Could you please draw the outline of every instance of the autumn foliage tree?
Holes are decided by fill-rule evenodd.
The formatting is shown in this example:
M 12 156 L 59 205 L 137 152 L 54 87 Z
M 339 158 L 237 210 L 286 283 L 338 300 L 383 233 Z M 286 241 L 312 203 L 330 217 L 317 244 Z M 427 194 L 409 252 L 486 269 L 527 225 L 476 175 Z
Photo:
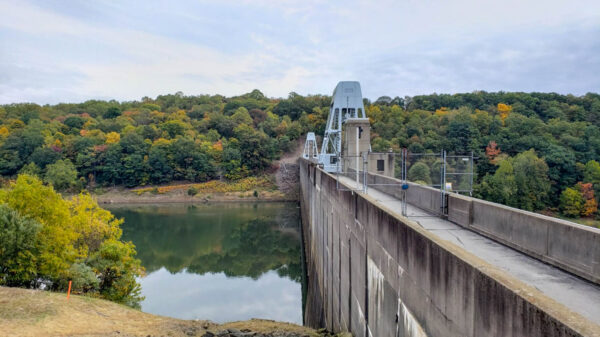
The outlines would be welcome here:
M 583 183 L 579 182 L 576 186 L 577 190 L 581 193 L 583 200 L 583 207 L 581 213 L 582 216 L 588 216 L 592 215 L 596 213 L 598 209 L 598 205 L 594 195 L 594 191 L 593 187 L 591 183 Z
M 486 155 L 488 159 L 491 163 L 496 164 L 496 159 L 501 152 L 500 148 L 498 148 L 497 143 L 493 140 L 489 142 L 487 147 L 486 148 Z
M 509 116 L 512 111 L 512 107 L 509 105 L 502 103 L 498 103 L 497 108 L 497 109 L 499 113 L 500 119 L 504 122 L 508 116 Z
M 584 206 L 584 199 L 580 191 L 574 188 L 567 188 L 561 193 L 560 200 L 560 209 L 562 214 L 569 217 L 578 217 L 582 213 Z
M 104 298 L 136 307 L 141 299 L 139 285 L 136 280 L 144 271 L 135 255 L 135 249 L 132 244 L 120 241 L 121 235 L 121 220 L 115 219 L 111 213 L 99 207 L 96 201 L 88 194 L 81 194 L 67 201 L 50 186 L 44 185 L 39 178 L 27 175 L 20 175 L 10 187 L 0 190 L 0 285 L 36 287 L 43 283 L 52 290 L 62 290 L 66 288 L 69 280 L 73 281 L 73 291 Z

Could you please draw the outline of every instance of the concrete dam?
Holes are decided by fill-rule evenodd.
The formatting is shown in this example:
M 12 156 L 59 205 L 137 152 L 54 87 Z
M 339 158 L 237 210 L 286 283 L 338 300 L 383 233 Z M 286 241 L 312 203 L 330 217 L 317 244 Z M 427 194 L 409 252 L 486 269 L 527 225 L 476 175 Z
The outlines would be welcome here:
M 305 323 L 312 327 L 323 327 L 336 332 L 347 331 L 358 337 L 412 336 L 600 336 L 600 230 L 452 193 L 442 194 L 434 188 L 412 184 L 403 192 L 397 179 L 369 172 L 361 175 L 360 179 L 328 172 L 314 159 L 300 158 L 300 193 L 304 243 L 308 276 L 308 289 L 305 312 Z M 446 207 L 445 216 L 434 215 L 441 207 Z M 401 212 L 403 196 L 407 202 L 407 212 Z M 366 182 L 368 188 L 357 188 Z

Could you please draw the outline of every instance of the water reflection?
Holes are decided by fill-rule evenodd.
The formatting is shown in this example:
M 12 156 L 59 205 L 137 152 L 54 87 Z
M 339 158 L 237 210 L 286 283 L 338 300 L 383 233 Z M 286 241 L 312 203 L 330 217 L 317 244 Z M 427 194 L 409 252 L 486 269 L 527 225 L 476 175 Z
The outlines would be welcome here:
M 148 275 L 141 280 L 143 295 L 147 297 L 142 303 L 142 311 L 186 319 L 202 318 L 220 322 L 258 317 L 302 323 L 301 296 L 301 245 L 299 225 L 299 212 L 295 204 L 282 203 L 249 204 L 175 205 L 152 205 L 112 207 L 111 211 L 117 216 L 125 218 L 123 229 L 123 238 L 134 243 Z

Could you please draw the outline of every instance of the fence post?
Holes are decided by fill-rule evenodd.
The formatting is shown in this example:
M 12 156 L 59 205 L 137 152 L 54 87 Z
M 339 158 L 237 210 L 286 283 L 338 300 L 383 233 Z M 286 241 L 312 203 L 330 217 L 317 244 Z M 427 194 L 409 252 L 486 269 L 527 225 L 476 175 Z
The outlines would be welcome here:
M 402 156 L 401 160 L 402 160 L 401 168 L 402 172 L 401 173 L 402 185 L 401 190 L 402 188 L 402 214 L 407 217 L 407 195 L 408 189 L 403 186 L 408 184 L 407 183 L 407 149 L 403 147 L 402 152 Z
M 367 182 L 368 176 L 368 162 L 369 152 L 364 152 L 363 155 L 363 191 L 366 195 L 368 186 L 367 188 L 368 180 Z
M 470 185 L 470 189 L 469 194 L 472 198 L 473 185 L 474 175 L 474 158 L 473 151 L 471 151 L 471 160 Z
M 446 200 L 445 196 L 446 194 L 446 152 L 444 149 L 442 152 L 442 161 L 443 159 L 442 166 L 442 174 L 443 178 L 441 182 L 441 215 L 445 215 L 446 213 L 446 204 L 445 206 Z

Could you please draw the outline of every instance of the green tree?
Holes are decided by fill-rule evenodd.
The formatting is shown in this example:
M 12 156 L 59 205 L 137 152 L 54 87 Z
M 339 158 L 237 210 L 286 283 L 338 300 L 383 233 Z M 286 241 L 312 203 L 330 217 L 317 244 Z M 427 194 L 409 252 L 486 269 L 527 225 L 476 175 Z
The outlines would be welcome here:
M 476 148 L 477 144 L 476 143 L 478 139 L 478 131 L 474 126 L 471 117 L 465 113 L 461 113 L 454 118 L 450 123 L 448 127 L 448 140 L 452 149 L 452 151 L 461 154 L 465 154 Z
M 26 174 L 39 177 L 42 175 L 42 171 L 34 162 L 30 162 L 30 163 L 22 167 L 20 171 L 18 172 L 21 174 Z
M 559 206 L 561 213 L 567 216 L 572 217 L 578 217 L 584 209 L 584 205 L 585 201 L 582 195 L 578 190 L 571 188 L 567 188 L 560 194 L 560 206 Z
M 46 173 L 44 178 L 45 182 L 51 184 L 58 190 L 64 190 L 69 189 L 77 185 L 77 171 L 74 165 L 70 160 L 66 159 L 67 160 L 59 160 L 53 164 L 48 165 Z
M 550 182 L 548 178 L 548 167 L 545 161 L 537 156 L 534 150 L 532 149 L 521 153 L 514 157 L 512 165 L 514 169 L 515 181 L 517 187 L 516 200 L 516 204 L 519 208 L 531 211 L 544 208 L 547 195 L 550 190 Z
M 594 190 L 596 196 L 600 196 L 600 163 L 594 160 L 591 160 L 586 163 L 584 171 L 584 177 L 583 181 L 587 183 L 592 183 Z
M 254 125 L 253 124 L 253 120 L 249 113 L 247 109 L 243 107 L 239 107 L 231 117 L 231 119 L 235 122 L 236 126 L 240 124 Z
M 179 120 L 170 120 L 166 122 L 160 125 L 160 126 L 163 130 L 167 132 L 170 138 L 174 138 L 179 135 L 183 135 L 184 132 L 186 128 L 186 124 L 183 122 Z
M 411 166 L 408 172 L 408 180 L 415 182 L 421 182 L 427 185 L 431 185 L 430 171 L 429 166 L 422 162 L 418 162 Z
M 479 196 L 487 200 L 511 206 L 517 206 L 515 196 L 517 192 L 517 186 L 515 181 L 514 170 L 511 161 L 507 159 L 500 162 L 497 171 L 492 175 L 486 175 L 483 180 L 478 189 L 478 196 Z
M 4 203 L 24 216 L 41 223 L 42 227 L 38 236 L 39 240 L 38 245 L 39 253 L 36 260 L 38 275 L 48 280 L 57 280 L 64 276 L 65 272 L 76 259 L 83 256 L 74 246 L 78 236 L 70 220 L 69 203 L 63 199 L 51 186 L 45 186 L 39 178 L 27 175 L 19 175 L 15 183 L 8 189 L 0 190 L 0 203 Z
M 143 298 L 140 285 L 136 282 L 136 277 L 142 275 L 144 271 L 139 260 L 135 258 L 135 246 L 130 242 L 126 243 L 116 240 L 111 239 L 103 242 L 99 250 L 93 253 L 90 257 L 88 263 L 93 270 L 99 275 L 100 282 L 99 291 L 103 298 L 135 307 L 139 308 L 139 303 Z
M 23 216 L 3 203 L 0 207 L 0 284 L 11 286 L 31 286 L 35 281 L 37 274 L 37 259 L 39 255 L 39 248 L 38 235 L 41 228 L 41 224 L 32 219 Z
M 103 114 L 103 118 L 110 119 L 115 118 L 121 115 L 121 112 L 119 108 L 117 107 L 111 107 L 107 109 L 107 111 Z
M 274 149 L 273 147 L 274 143 L 273 139 L 268 137 L 262 132 L 254 130 L 253 128 L 245 124 L 241 124 L 234 129 L 236 137 L 240 143 L 239 149 L 241 154 L 241 163 L 256 172 L 266 168 L 271 164 L 271 160 L 275 157 Z
M 61 158 L 61 154 L 57 151 L 49 147 L 40 147 L 35 149 L 29 159 L 29 160 L 37 165 L 41 170 L 45 169 L 47 165 L 54 163 Z
M 168 146 L 160 145 L 155 145 L 151 147 L 149 152 L 148 163 L 150 170 L 150 180 L 152 183 L 159 184 L 166 183 L 172 181 L 173 177 L 173 169 L 169 162 L 168 153 Z
M 78 116 L 69 116 L 71 117 L 66 118 L 64 122 L 65 125 L 71 128 L 76 129 L 80 129 L 85 124 L 85 120 L 82 118 Z
M 549 166 L 548 175 L 549 179 L 554 182 L 551 186 L 551 192 L 549 195 L 555 205 L 556 203 L 561 191 L 563 191 L 566 187 L 574 185 L 577 181 L 576 162 L 575 155 L 572 150 L 569 149 L 562 146 L 552 144 L 544 151 L 544 159 Z
M 41 280 L 55 290 L 64 289 L 71 278 L 74 282 L 76 291 L 93 293 L 107 299 L 133 306 L 138 306 L 141 299 L 139 286 L 136 280 L 144 271 L 135 255 L 135 250 L 133 244 L 119 241 L 122 233 L 120 228 L 121 220 L 115 219 L 111 213 L 99 207 L 96 201 L 88 194 L 82 194 L 69 201 L 65 200 L 50 186 L 45 186 L 38 178 L 21 174 L 10 187 L 0 190 L 0 284 L 34 286 Z

